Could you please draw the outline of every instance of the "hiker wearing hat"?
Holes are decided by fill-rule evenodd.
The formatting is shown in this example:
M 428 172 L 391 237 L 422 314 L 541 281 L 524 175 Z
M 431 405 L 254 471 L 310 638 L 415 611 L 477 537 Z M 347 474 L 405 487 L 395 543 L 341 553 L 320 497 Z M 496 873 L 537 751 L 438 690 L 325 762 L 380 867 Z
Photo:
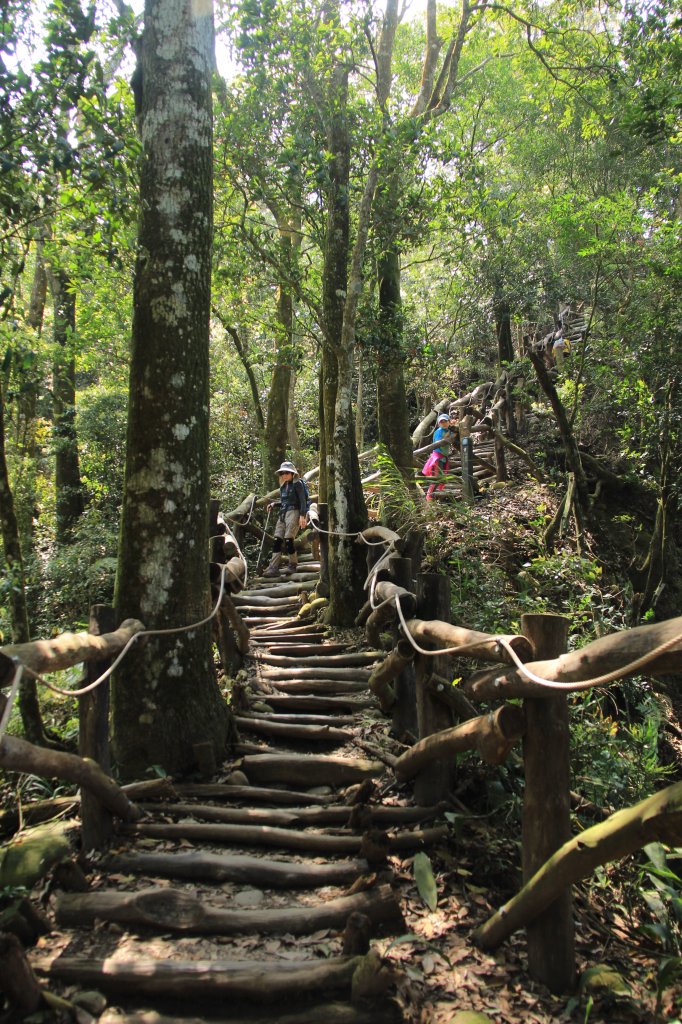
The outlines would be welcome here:
M 449 457 L 450 443 L 452 436 L 450 428 L 455 426 L 455 415 L 451 417 L 442 412 L 438 417 L 433 437 L 434 442 L 440 442 L 430 455 L 422 471 L 423 475 L 437 477 L 447 474 L 449 466 Z M 445 482 L 438 485 L 434 482 L 429 486 L 426 497 L 426 501 L 431 501 L 435 490 L 443 491 L 445 487 Z
M 288 564 L 283 572 L 292 573 L 297 570 L 297 557 L 294 547 L 294 540 L 300 529 L 305 528 L 307 509 L 307 494 L 294 463 L 285 460 L 277 471 L 280 494 L 279 501 L 268 504 L 268 510 L 279 504 L 279 513 L 274 533 L 275 538 L 271 561 L 262 575 L 277 578 L 282 557 L 282 548 L 288 555 Z

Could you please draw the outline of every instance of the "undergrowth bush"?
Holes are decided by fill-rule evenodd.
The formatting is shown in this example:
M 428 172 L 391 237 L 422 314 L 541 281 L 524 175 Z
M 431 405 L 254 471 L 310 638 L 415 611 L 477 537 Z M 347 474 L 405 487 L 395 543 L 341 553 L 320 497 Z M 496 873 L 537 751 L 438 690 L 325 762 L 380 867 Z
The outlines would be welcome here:
M 111 604 L 113 600 L 118 536 L 117 525 L 95 508 L 90 507 L 84 513 L 74 534 L 74 542 L 67 546 L 52 548 L 41 567 L 40 577 L 30 580 L 27 591 L 33 636 L 44 636 L 67 629 L 87 628 L 90 606 L 97 603 Z

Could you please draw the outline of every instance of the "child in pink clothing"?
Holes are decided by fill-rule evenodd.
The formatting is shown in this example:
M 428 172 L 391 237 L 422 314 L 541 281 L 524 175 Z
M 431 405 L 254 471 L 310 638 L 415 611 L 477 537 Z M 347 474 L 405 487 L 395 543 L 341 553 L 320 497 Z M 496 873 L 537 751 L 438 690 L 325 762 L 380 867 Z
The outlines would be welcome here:
M 455 427 L 456 421 L 454 416 L 450 417 L 443 413 L 438 416 L 433 438 L 434 442 L 442 442 L 432 452 L 423 469 L 423 475 L 437 477 L 445 475 L 449 468 L 449 459 L 448 455 L 452 436 L 451 429 Z M 434 482 L 429 486 L 426 497 L 426 501 L 431 501 L 435 490 L 443 491 L 445 487 L 444 481 L 438 485 Z

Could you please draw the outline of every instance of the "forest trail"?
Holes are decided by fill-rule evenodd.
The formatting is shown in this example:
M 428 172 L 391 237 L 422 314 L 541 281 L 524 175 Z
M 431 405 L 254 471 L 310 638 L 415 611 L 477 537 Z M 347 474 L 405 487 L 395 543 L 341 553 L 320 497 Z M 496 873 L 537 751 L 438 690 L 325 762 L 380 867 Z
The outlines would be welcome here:
M 397 793 L 393 771 L 382 780 L 390 757 L 380 750 L 388 724 L 366 687 L 371 665 L 384 653 L 363 651 L 330 637 L 325 627 L 296 618 L 302 598 L 317 583 L 319 566 L 304 555 L 299 572 L 281 581 L 258 579 L 234 599 L 252 634 L 247 672 L 240 673 L 233 696 L 240 736 L 234 759 L 223 764 L 210 781 L 144 783 L 136 798 L 145 815 L 139 824 L 122 827 L 119 845 L 101 861 L 101 871 L 84 891 L 59 891 L 54 901 L 58 929 L 31 958 L 38 977 L 68 984 L 69 989 L 105 992 L 109 1007 L 99 1019 L 105 1024 L 158 1024 L 161 1018 L 296 1024 L 401 1021 L 401 1010 L 388 993 L 393 980 L 374 954 L 367 955 L 371 936 L 398 936 L 408 931 L 393 883 L 392 857 L 408 857 L 444 837 L 445 827 L 435 824 L 443 808 L 419 808 Z

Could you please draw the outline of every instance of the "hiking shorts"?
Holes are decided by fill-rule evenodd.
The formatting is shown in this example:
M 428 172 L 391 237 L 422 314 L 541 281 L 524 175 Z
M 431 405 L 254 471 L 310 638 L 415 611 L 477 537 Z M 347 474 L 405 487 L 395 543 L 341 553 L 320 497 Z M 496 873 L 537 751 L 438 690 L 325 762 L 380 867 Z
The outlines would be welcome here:
M 278 517 L 274 533 L 275 538 L 286 539 L 294 539 L 297 535 L 299 531 L 299 522 L 300 514 L 298 509 L 288 509 L 283 516 Z

